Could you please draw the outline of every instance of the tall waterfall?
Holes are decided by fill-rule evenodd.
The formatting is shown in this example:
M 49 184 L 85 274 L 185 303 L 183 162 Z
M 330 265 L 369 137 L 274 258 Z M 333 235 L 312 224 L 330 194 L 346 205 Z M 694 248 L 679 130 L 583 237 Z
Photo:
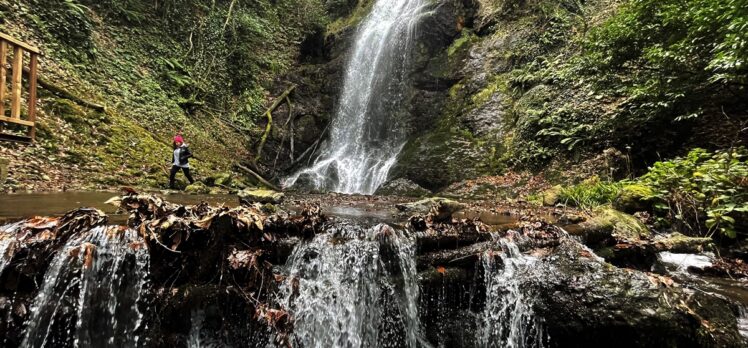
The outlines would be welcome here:
M 298 172 L 286 179 L 284 186 L 293 186 L 301 179 L 314 188 L 344 193 L 354 193 L 373 194 L 385 181 L 389 172 L 405 142 L 404 117 L 408 69 L 416 24 L 427 2 L 423 0 L 377 0 L 369 15 L 360 26 L 346 71 L 341 95 L 336 114 L 332 122 L 329 140 L 324 144 L 319 156 L 312 166 Z
M 326 233 L 317 235 L 313 240 L 297 247 L 287 263 L 290 274 L 281 291 L 279 302 L 290 311 L 295 320 L 294 327 L 295 340 L 305 347 L 416 347 L 419 341 L 418 287 L 414 253 L 415 249 L 414 241 L 399 231 L 382 224 L 369 229 L 343 224 Z
M 149 253 L 136 231 L 115 226 L 95 228 L 71 239 L 53 259 L 45 275 L 42 287 L 35 299 L 22 347 L 71 346 L 81 347 L 136 346 L 146 345 L 142 336 L 144 314 L 139 308 L 146 290 L 149 261 Z

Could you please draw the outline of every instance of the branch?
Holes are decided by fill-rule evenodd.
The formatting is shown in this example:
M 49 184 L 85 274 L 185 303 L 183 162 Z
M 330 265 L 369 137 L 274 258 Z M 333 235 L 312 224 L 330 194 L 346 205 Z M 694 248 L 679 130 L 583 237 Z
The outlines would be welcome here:
M 102 112 L 107 111 L 104 105 L 94 103 L 83 99 L 73 94 L 62 87 L 44 79 L 40 76 L 37 76 L 37 81 L 39 86 L 53 94 L 65 99 L 68 99 L 82 106 L 96 110 Z M 28 68 L 24 68 L 23 73 L 27 75 L 30 73 Z
M 282 191 L 281 189 L 274 185 L 252 170 L 246 167 L 236 163 L 235 167 L 253 176 L 257 179 L 264 185 L 274 190 L 278 191 Z
M 262 150 L 266 142 L 268 136 L 272 128 L 272 113 L 283 101 L 287 100 L 289 95 L 298 85 L 293 84 L 277 98 L 273 104 L 264 112 L 268 120 L 265 130 L 262 136 L 257 148 L 255 157 L 253 161 L 255 164 L 261 157 Z

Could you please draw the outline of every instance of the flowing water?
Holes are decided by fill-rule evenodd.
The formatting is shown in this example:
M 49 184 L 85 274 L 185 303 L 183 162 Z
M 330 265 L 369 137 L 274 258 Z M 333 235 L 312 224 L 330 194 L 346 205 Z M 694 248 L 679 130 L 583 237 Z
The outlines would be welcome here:
M 340 224 L 324 234 L 317 235 L 312 241 L 298 246 L 288 261 L 289 277 L 282 288 L 279 300 L 282 306 L 288 309 L 295 320 L 294 329 L 295 340 L 305 347 L 416 347 L 421 335 L 417 306 L 419 293 L 415 264 L 413 239 L 406 236 L 403 232 L 383 224 L 370 228 L 364 228 L 356 225 Z
M 114 226 L 95 228 L 70 239 L 53 260 L 45 275 L 41 290 L 35 298 L 22 347 L 63 346 L 93 347 L 116 346 L 141 346 L 146 344 L 141 338 L 144 315 L 140 308 L 141 298 L 146 292 L 149 253 L 135 231 Z
M 481 254 L 481 262 L 484 272 L 484 279 L 486 290 L 486 301 L 483 313 L 479 316 L 478 331 L 478 347 L 515 348 L 539 348 L 544 346 L 544 340 L 541 322 L 534 314 L 532 308 L 532 300 L 519 286 L 518 278 L 532 267 L 536 259 L 522 254 L 514 243 L 503 240 L 498 240 L 501 251 L 488 251 Z
M 348 63 L 338 107 L 331 128 L 330 136 L 313 165 L 294 174 L 285 181 L 284 186 L 293 186 L 300 180 L 315 188 L 344 193 L 356 193 L 373 194 L 377 188 L 383 184 L 405 141 L 404 113 L 408 70 L 416 26 L 428 2 L 424 0 L 377 0 L 371 12 L 361 25 L 354 41 L 355 45 Z

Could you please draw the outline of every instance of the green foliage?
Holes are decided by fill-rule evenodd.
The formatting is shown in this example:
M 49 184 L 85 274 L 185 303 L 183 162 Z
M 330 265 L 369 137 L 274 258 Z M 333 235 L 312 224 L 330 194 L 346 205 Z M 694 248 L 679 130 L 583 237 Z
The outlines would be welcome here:
M 582 182 L 582 183 L 568 187 L 562 188 L 559 193 L 558 200 L 584 209 L 591 209 L 603 205 L 611 203 L 618 195 L 624 183 L 602 181 L 596 176 Z
M 670 120 L 684 120 L 697 117 L 704 112 L 703 107 L 709 101 L 729 104 L 734 102 L 729 92 L 740 93 L 748 79 L 748 0 L 634 0 L 622 6 L 619 13 L 600 27 L 593 30 L 586 45 L 587 53 L 580 62 L 589 73 L 604 76 L 598 80 L 598 87 L 615 95 L 624 95 L 630 97 L 624 108 L 632 117 L 642 120 L 666 117 Z
M 79 60 L 83 60 L 95 54 L 95 49 L 90 37 L 93 30 L 93 25 L 90 20 L 88 14 L 91 9 L 75 0 L 31 0 L 32 9 L 31 15 L 35 17 L 38 26 L 55 39 L 63 43 L 67 46 L 73 48 L 72 50 L 62 49 L 67 52 L 69 57 Z
M 732 238 L 736 237 L 736 216 L 745 216 L 748 211 L 748 149 L 742 147 L 711 153 L 702 149 L 694 149 L 687 156 L 669 161 L 657 162 L 647 173 L 636 181 L 652 188 L 656 198 L 661 202 L 654 207 L 692 230 L 700 230 L 702 222 L 710 234 L 718 231 L 724 235 Z

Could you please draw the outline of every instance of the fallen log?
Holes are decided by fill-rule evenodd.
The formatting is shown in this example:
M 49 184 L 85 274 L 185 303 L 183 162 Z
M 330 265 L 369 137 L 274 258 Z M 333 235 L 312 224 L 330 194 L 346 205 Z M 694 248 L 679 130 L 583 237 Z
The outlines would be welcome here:
M 68 99 L 82 106 L 101 112 L 106 112 L 106 106 L 92 102 L 79 97 L 72 93 L 66 90 L 65 88 L 47 80 L 46 80 L 40 76 L 37 76 L 37 82 L 39 86 L 51 93 L 65 99 Z M 30 73 L 28 68 L 24 68 L 24 74 L 28 75 Z
M 271 183 L 267 180 L 254 171 L 242 165 L 236 163 L 235 167 L 253 176 L 264 185 L 274 190 L 278 191 L 282 191 L 282 189 Z

